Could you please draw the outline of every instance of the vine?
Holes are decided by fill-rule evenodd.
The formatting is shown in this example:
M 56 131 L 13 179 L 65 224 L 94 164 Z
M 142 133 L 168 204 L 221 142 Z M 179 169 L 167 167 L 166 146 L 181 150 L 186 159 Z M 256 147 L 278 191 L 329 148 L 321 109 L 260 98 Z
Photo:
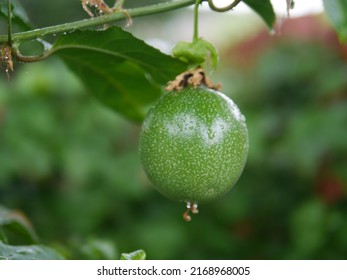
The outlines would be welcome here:
M 204 61 L 206 51 L 211 53 L 213 67 L 216 67 L 217 57 L 217 52 L 211 44 L 198 37 L 198 7 L 203 1 L 208 2 L 209 7 L 213 10 L 219 12 L 223 12 L 233 8 L 242 0 L 235 0 L 229 6 L 222 8 L 218 8 L 214 5 L 213 0 L 180 0 L 153 5 L 146 6 L 132 9 L 123 9 L 123 4 L 124 0 L 117 0 L 114 6 L 110 7 L 102 0 L 82 0 L 82 8 L 92 17 L 88 19 L 51 26 L 23 32 L 12 33 L 11 1 L 7 0 L 8 10 L 8 35 L 0 35 L 1 53 L 0 61 L 1 67 L 5 68 L 8 78 L 10 70 L 13 71 L 13 64 L 12 57 L 21 62 L 34 62 L 43 60 L 51 55 L 50 49 L 46 49 L 43 53 L 33 56 L 25 56 L 20 53 L 19 46 L 21 42 L 31 40 L 40 40 L 45 36 L 72 32 L 76 30 L 100 26 L 106 26 L 110 23 L 122 20 L 127 20 L 127 25 L 131 24 L 133 18 L 153 14 L 165 12 L 185 7 L 195 4 L 194 13 L 194 31 L 193 42 L 196 53 L 200 53 L 197 58 L 188 58 L 188 60 L 198 64 Z M 187 59 L 187 54 L 180 55 L 181 59 Z M 95 7 L 96 11 L 91 10 Z
M 12 41 L 25 41 L 35 39 L 49 35 L 54 35 L 64 33 L 68 33 L 78 29 L 83 29 L 100 26 L 114 22 L 126 19 L 130 16 L 131 18 L 154 14 L 161 13 L 193 5 L 197 0 L 176 0 L 178 1 L 167 2 L 160 4 L 152 5 L 131 9 L 121 11 L 117 10 L 112 13 L 106 14 L 91 18 L 78 21 L 61 24 L 17 33 L 13 33 L 11 36 Z M 0 35 L 0 44 L 8 42 L 8 35 Z M 126 11 L 126 14 L 123 12 Z
M 213 0 L 176 0 L 178 1 L 167 2 L 160 4 L 146 6 L 132 9 L 122 10 L 117 9 L 113 12 L 88 19 L 52 26 L 12 34 L 12 30 L 9 28 L 9 35 L 0 35 L 0 43 L 7 43 L 10 36 L 11 41 L 23 41 L 35 39 L 39 37 L 67 32 L 71 32 L 77 29 L 82 29 L 99 26 L 110 23 L 126 19 L 129 17 L 133 18 L 138 17 L 165 12 L 193 5 L 197 2 L 201 2 L 208 1 L 209 7 L 213 10 L 219 12 L 224 12 L 233 8 L 241 1 L 237 0 L 225 8 L 218 8 L 214 5 Z

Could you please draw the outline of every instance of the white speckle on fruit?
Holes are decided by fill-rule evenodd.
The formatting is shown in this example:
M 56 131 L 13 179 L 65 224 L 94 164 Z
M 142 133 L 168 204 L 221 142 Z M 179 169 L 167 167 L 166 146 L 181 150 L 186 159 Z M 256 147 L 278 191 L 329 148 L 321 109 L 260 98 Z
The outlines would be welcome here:
M 165 125 L 168 132 L 168 133 L 174 137 L 190 137 L 194 132 L 192 131 L 197 124 L 197 121 L 193 115 L 185 114 L 178 114 L 175 118 L 170 121 L 166 122 Z

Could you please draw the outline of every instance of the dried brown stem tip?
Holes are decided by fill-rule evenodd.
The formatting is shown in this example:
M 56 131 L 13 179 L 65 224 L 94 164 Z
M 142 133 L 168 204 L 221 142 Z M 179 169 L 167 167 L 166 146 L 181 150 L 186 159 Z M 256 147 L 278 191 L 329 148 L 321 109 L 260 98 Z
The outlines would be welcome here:
M 197 68 L 195 69 L 189 70 L 182 73 L 175 78 L 175 80 L 169 82 L 167 87 L 166 88 L 167 91 L 174 91 L 174 90 L 178 91 L 188 86 L 198 87 L 199 86 L 205 86 L 212 89 L 217 90 L 221 89 L 221 85 L 220 83 L 216 84 L 213 84 L 212 82 L 207 76 L 204 72 L 202 68 Z
M 189 215 L 191 211 L 192 214 L 197 214 L 199 213 L 198 208 L 198 204 L 196 203 L 187 202 L 186 206 L 187 208 L 188 209 L 184 212 L 183 217 L 183 219 L 188 222 L 192 220 L 191 216 Z

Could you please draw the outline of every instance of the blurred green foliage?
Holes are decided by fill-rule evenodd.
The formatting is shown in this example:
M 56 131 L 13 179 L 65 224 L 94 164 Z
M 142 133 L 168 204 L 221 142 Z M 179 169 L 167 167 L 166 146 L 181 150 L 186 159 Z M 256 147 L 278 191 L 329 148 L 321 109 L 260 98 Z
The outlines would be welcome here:
M 280 44 L 266 50 L 249 70 L 237 74 L 238 81 L 231 92 L 246 116 L 250 135 L 250 151 L 248 163 L 239 182 L 232 191 L 220 200 L 200 206 L 200 213 L 188 224 L 181 219 L 185 205 L 171 202 L 152 189 L 141 170 L 137 153 L 138 127 L 105 108 L 85 93 L 83 87 L 59 61 L 54 60 L 20 67 L 10 83 L 0 81 L 0 204 L 11 209 L 18 209 L 31 220 L 41 243 L 54 247 L 67 258 L 99 259 L 119 259 L 120 252 L 144 249 L 149 259 L 286 259 L 291 258 L 338 259 L 347 257 L 347 223 L 346 219 L 347 151 L 347 83 L 344 77 L 347 67 L 336 52 L 315 44 L 292 43 Z M 234 71 L 229 67 L 222 72 L 224 78 Z M 16 239 L 12 244 L 21 245 L 29 241 Z M 226 81 L 224 85 L 225 92 L 229 85 Z
M 271 248 L 264 248 L 261 253 L 275 251 L 266 255 L 266 258 L 332 259 L 347 258 L 345 240 L 347 224 L 344 218 L 347 210 L 346 198 L 347 180 L 347 84 L 345 77 L 347 66 L 338 49 L 325 46 L 319 40 L 305 43 L 300 40 L 288 41 L 284 40 L 267 49 L 251 67 L 248 73 L 239 74 L 238 97 L 247 117 L 250 136 L 250 153 L 248 166 L 241 182 L 248 182 L 246 188 L 252 185 L 255 189 L 251 191 L 257 200 L 248 203 L 255 207 L 256 220 L 251 223 L 265 234 L 263 241 L 270 239 Z M 262 243 L 260 235 L 257 244 Z
M 40 260 L 49 259 L 62 260 L 63 258 L 62 256 L 55 251 L 51 249 L 41 245 L 41 246 L 37 245 L 23 246 L 15 246 L 7 245 L 5 244 L 0 241 L 0 260 Z

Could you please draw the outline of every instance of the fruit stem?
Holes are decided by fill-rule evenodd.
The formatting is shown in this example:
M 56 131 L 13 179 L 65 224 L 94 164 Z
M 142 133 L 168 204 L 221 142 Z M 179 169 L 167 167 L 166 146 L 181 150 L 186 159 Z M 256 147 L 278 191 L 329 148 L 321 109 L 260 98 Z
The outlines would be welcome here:
M 187 210 L 183 213 L 183 219 L 188 222 L 192 220 L 191 216 L 189 215 L 191 211 L 192 214 L 197 214 L 199 213 L 198 208 L 198 204 L 196 203 L 191 203 L 189 200 L 186 204 L 186 206 Z
M 198 12 L 199 6 L 201 2 L 201 0 L 196 0 L 195 6 L 194 9 L 194 27 L 193 42 L 197 40 L 199 38 L 198 33 Z

